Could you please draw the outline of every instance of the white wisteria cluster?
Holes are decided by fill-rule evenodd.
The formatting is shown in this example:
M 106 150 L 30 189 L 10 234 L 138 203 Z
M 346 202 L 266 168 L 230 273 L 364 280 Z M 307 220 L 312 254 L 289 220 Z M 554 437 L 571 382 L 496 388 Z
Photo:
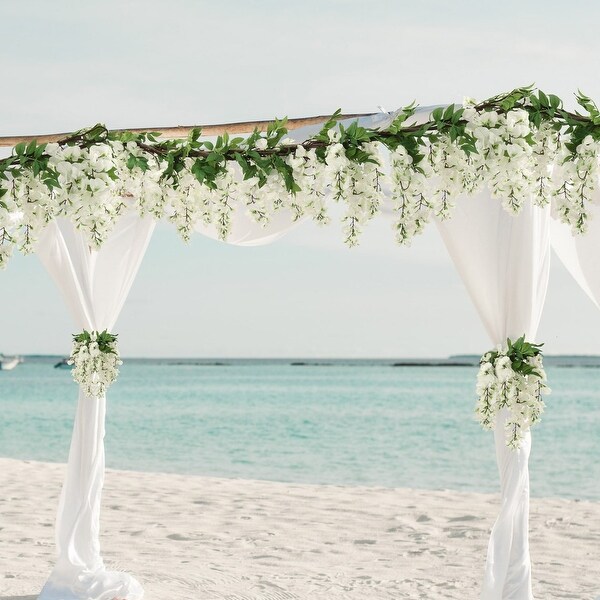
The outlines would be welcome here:
M 346 205 L 346 212 L 342 219 L 345 242 L 350 246 L 357 245 L 359 236 L 365 224 L 379 212 L 380 205 L 383 200 L 382 187 L 384 176 L 379 144 L 365 143 L 361 149 L 369 156 L 369 160 L 361 163 L 357 163 L 347 158 L 344 147 L 339 140 L 339 132 L 331 130 L 328 135 L 332 143 L 328 148 L 322 173 L 319 173 L 318 162 L 316 164 L 316 179 L 319 183 L 320 194 L 322 198 L 329 189 L 335 201 L 342 202 Z M 324 211 L 322 204 L 318 210 Z
M 600 144 L 590 136 L 586 136 L 576 150 L 576 156 L 572 159 L 565 155 L 565 148 L 561 146 L 560 150 L 562 159 L 559 163 L 554 181 L 555 211 L 562 221 L 570 225 L 574 232 L 585 233 L 590 218 L 589 205 L 598 203 L 598 195 L 594 193 L 598 188 L 598 158 L 600 154 Z
M 498 413 L 503 409 L 507 409 L 507 417 L 504 425 L 507 446 L 517 450 L 521 445 L 525 432 L 540 419 L 545 406 L 542 396 L 549 393 L 550 389 L 546 383 L 546 374 L 543 367 L 542 355 L 537 346 L 526 343 L 522 337 L 513 344 L 509 340 L 507 345 L 485 354 L 481 357 L 476 389 L 478 397 L 475 410 L 478 421 L 486 429 L 495 430 Z M 525 352 L 520 352 L 524 346 Z
M 149 134 L 122 136 L 98 133 L 99 126 L 59 143 L 19 145 L 11 158 L 0 162 L 0 266 L 4 266 L 15 248 L 30 253 L 44 226 L 57 217 L 69 218 L 86 237 L 92 248 L 99 248 L 110 234 L 118 217 L 127 209 L 172 222 L 183 239 L 188 240 L 199 222 L 213 226 L 222 240 L 228 238 L 234 211 L 245 211 L 258 223 L 266 226 L 278 210 L 287 209 L 295 220 L 306 216 L 327 224 L 327 198 L 345 205 L 342 227 L 347 245 L 356 245 L 363 227 L 385 206 L 394 212 L 393 226 L 397 240 L 406 245 L 434 218 L 447 219 L 459 197 L 488 188 L 509 213 L 518 214 L 528 201 L 543 206 L 551 203 L 554 212 L 577 233 L 585 232 L 592 204 L 598 204 L 598 158 L 600 150 L 600 114 L 589 99 L 578 95 L 578 101 L 590 112 L 590 117 L 565 112 L 559 99 L 524 88 L 479 104 L 469 100 L 461 107 L 455 105 L 433 111 L 425 124 L 416 123 L 413 106 L 402 110 L 385 130 L 367 130 L 355 124 L 345 128 L 330 120 L 320 134 L 301 144 L 294 144 L 281 121 L 264 135 L 258 132 L 246 139 L 219 138 L 216 146 L 195 137 L 179 142 L 159 142 Z
M 93 331 L 89 332 L 85 331 L 74 337 L 72 352 L 68 364 L 73 365 L 72 375 L 75 382 L 80 385 L 87 397 L 96 398 L 104 395 L 107 389 L 116 379 L 119 373 L 118 367 L 123 363 L 119 357 L 116 341 L 117 336 L 105 331 L 101 332 Z

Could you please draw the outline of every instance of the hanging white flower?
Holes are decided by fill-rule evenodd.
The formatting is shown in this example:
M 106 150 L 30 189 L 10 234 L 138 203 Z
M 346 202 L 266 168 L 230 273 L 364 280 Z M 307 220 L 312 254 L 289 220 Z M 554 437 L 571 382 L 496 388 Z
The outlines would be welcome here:
M 481 112 L 472 108 L 465 110 L 466 132 L 474 136 L 479 161 L 477 173 L 482 182 L 488 185 L 493 197 L 498 198 L 506 210 L 515 214 L 519 213 L 525 202 L 529 200 L 534 190 L 533 174 L 535 167 L 535 160 L 529 139 L 532 133 L 527 112 L 522 109 L 515 109 L 502 114 L 492 110 Z
M 101 332 L 93 331 L 89 332 L 84 330 L 82 333 L 75 335 L 72 352 L 68 363 L 74 366 L 72 373 L 73 378 L 82 388 L 87 397 L 96 398 L 104 395 L 107 389 L 116 379 L 119 372 L 118 367 L 123 363 L 120 359 L 116 343 L 117 336 L 106 331 Z
M 497 413 L 504 408 L 508 410 L 508 417 L 505 424 L 506 444 L 513 449 L 519 449 L 525 432 L 540 419 L 545 406 L 541 395 L 549 394 L 550 390 L 546 383 L 546 374 L 543 367 L 541 345 L 528 343 L 523 336 L 514 342 L 509 339 L 506 345 L 483 355 L 481 359 L 476 388 L 478 399 L 475 411 L 480 424 L 487 429 L 495 429 Z
M 382 191 L 381 181 L 383 177 L 382 161 L 378 144 L 366 143 L 361 146 L 361 150 L 368 156 L 360 164 L 347 160 L 336 177 L 336 185 L 334 189 L 334 197 L 346 204 L 346 212 L 342 221 L 346 244 L 351 247 L 357 245 L 359 236 L 365 225 L 378 213 L 382 198 Z
M 408 245 L 414 236 L 420 233 L 430 218 L 433 208 L 433 204 L 429 196 L 427 178 L 422 168 L 415 167 L 413 158 L 403 146 L 399 146 L 396 150 L 390 153 L 391 173 L 391 197 L 394 213 L 398 218 L 394 224 L 397 242 Z
M 598 187 L 600 143 L 593 140 L 592 136 L 586 136 L 577 147 L 574 157 L 567 153 L 566 147 L 561 148 L 559 165 L 555 169 L 554 184 L 556 189 L 554 211 L 564 223 L 568 224 L 574 233 L 586 233 L 590 215 L 590 205 L 599 201 L 595 197 L 595 193 Z
M 324 166 L 318 160 L 314 149 L 307 150 L 300 144 L 286 159 L 286 164 L 292 169 L 295 182 L 299 189 L 293 193 L 289 193 L 282 199 L 284 208 L 289 209 L 295 221 L 306 215 L 310 215 L 317 223 L 324 224 L 329 222 L 325 203 L 326 189 L 323 176 Z

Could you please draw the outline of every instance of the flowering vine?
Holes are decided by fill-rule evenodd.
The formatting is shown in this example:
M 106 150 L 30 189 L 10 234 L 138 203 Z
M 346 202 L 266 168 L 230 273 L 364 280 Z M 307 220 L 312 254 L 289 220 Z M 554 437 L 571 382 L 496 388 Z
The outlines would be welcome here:
M 480 368 L 477 379 L 477 388 L 478 399 L 475 410 L 477 418 L 485 429 L 495 429 L 497 416 L 500 410 L 507 409 L 508 415 L 505 424 L 506 444 L 513 449 L 519 449 L 525 432 L 540 419 L 545 406 L 541 395 L 550 393 L 550 389 L 547 385 L 540 345 L 528 343 L 523 336 L 513 342 L 509 338 L 506 345 L 483 355 L 480 362 Z
M 71 355 L 68 364 L 75 365 L 72 373 L 73 379 L 82 387 L 87 397 L 98 397 L 104 395 L 107 389 L 116 379 L 119 372 L 118 368 L 122 363 L 116 346 L 117 335 L 109 333 L 105 330 L 103 332 L 93 331 L 89 332 L 85 330 L 81 333 L 73 336 L 74 341 Z
M 141 214 L 171 221 L 183 239 L 187 241 L 199 221 L 213 226 L 224 240 L 231 229 L 232 212 L 241 207 L 258 223 L 266 225 L 277 210 L 288 209 L 296 220 L 307 215 L 321 223 L 329 222 L 326 199 L 329 195 L 346 206 L 342 225 L 347 245 L 356 245 L 363 228 L 387 200 L 392 206 L 396 239 L 406 245 L 434 218 L 448 218 L 458 197 L 488 187 L 506 210 L 517 215 L 528 200 L 542 206 L 551 203 L 555 213 L 577 233 L 585 232 L 598 187 L 598 158 L 600 139 L 600 112 L 593 101 L 579 92 L 576 97 L 582 113 L 568 112 L 559 98 L 525 86 L 478 103 L 472 101 L 433 110 L 424 124 L 415 122 L 415 104 L 399 110 L 385 129 L 367 129 L 354 122 L 346 127 L 339 123 L 340 111 L 335 112 L 317 135 L 300 144 L 289 139 L 285 119 L 274 121 L 265 132 L 255 131 L 246 138 L 223 135 L 212 141 L 201 139 L 201 129 L 194 129 L 185 140 L 159 140 L 156 133 L 110 132 L 102 124 L 76 133 L 57 143 L 16 145 L 11 156 L 0 161 L 0 266 L 4 266 L 15 248 L 29 253 L 44 227 L 56 217 L 68 218 L 84 233 L 91 247 L 100 248 L 120 215 L 131 206 Z

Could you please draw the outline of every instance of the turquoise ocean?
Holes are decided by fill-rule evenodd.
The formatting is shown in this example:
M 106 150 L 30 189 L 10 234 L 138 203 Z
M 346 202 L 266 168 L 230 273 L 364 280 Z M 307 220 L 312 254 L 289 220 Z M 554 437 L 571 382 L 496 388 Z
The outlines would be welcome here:
M 293 482 L 494 492 L 499 488 L 492 433 L 482 431 L 473 417 L 476 366 L 394 365 L 394 361 L 190 360 L 156 360 L 126 359 L 118 381 L 109 391 L 106 441 L 107 467 L 121 469 Z M 548 358 L 546 362 L 552 394 L 546 398 L 547 407 L 541 422 L 533 428 L 533 446 L 530 466 L 532 496 L 600 499 L 600 360 L 572 359 L 565 364 Z M 66 462 L 78 391 L 68 369 L 54 368 L 55 357 L 29 357 L 13 371 L 0 371 L 0 457 Z

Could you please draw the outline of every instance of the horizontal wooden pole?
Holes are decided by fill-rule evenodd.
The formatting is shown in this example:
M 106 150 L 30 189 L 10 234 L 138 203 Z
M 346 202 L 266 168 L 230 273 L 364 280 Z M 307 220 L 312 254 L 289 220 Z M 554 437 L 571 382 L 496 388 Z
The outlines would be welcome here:
M 225 134 L 240 134 L 251 133 L 255 128 L 264 132 L 272 121 L 249 121 L 223 124 L 167 127 L 153 127 L 129 129 L 122 129 L 110 130 L 117 132 L 131 132 L 135 133 L 148 132 L 159 132 L 164 139 L 178 139 L 186 137 L 193 128 L 201 128 L 203 136 L 215 136 Z M 28 143 L 35 140 L 39 143 L 48 143 L 60 141 L 72 135 L 73 132 L 53 134 L 21 136 L 0 136 L 0 147 L 13 147 L 20 143 Z M 292 130 L 311 125 L 322 123 L 328 120 L 331 115 L 316 116 L 291 119 L 287 120 L 287 129 Z M 339 119 L 345 119 L 371 116 L 372 113 L 342 114 Z

